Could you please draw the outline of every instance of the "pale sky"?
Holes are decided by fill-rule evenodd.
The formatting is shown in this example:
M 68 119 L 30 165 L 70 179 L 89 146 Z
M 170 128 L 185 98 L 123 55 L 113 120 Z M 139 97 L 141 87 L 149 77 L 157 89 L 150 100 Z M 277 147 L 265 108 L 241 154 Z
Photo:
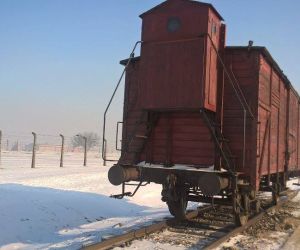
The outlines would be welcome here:
M 132 46 L 140 37 L 141 20 L 138 15 L 161 2 L 157 0 L 42 0 L 0 0 L 0 128 L 5 133 L 28 134 L 32 131 L 45 134 L 56 134 L 63 133 L 67 135 L 72 135 L 82 131 L 94 131 L 101 135 L 103 112 L 123 67 L 119 65 L 119 60 L 126 58 L 129 54 Z M 247 45 L 248 40 L 253 40 L 255 45 L 261 45 L 266 46 L 298 90 L 300 90 L 299 61 L 300 55 L 299 46 L 300 42 L 299 21 L 300 2 L 295 0 L 280 1 L 268 0 L 239 1 L 235 0 L 210 0 L 224 18 L 228 26 L 227 45 Z M 110 115 L 115 122 L 122 115 L 122 88 Z M 114 133 L 114 126 L 110 133 Z

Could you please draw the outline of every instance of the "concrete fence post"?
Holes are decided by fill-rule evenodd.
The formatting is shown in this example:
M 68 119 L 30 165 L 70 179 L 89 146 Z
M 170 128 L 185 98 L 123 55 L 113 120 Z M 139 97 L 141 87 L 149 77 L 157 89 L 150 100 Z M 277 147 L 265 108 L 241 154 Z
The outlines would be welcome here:
M 84 141 L 84 159 L 83 166 L 86 166 L 87 162 L 87 137 L 84 136 L 80 134 L 78 134 L 75 136 L 81 137 Z
M 84 166 L 88 165 L 87 164 L 87 138 L 85 137 L 83 137 L 84 141 Z
M 37 136 L 36 133 L 32 132 L 33 137 L 33 141 L 32 154 L 32 161 L 31 168 L 35 168 L 36 152 L 36 140 Z
M 61 134 L 60 133 L 61 140 L 62 138 L 61 150 L 60 163 L 60 167 L 63 167 L 64 153 L 64 143 L 65 139 L 63 135 Z

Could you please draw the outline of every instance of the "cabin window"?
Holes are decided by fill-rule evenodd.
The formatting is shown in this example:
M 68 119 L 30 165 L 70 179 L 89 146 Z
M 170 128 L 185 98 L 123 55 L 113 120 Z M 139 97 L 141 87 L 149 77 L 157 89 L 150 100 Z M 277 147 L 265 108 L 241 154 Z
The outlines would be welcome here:
M 179 18 L 177 17 L 170 17 L 168 20 L 167 26 L 167 30 L 170 32 L 172 32 L 172 33 L 177 31 L 179 30 L 181 26 L 181 22 Z
M 212 25 L 212 33 L 211 31 L 212 35 L 215 35 L 217 32 L 217 27 L 216 23 L 213 22 Z

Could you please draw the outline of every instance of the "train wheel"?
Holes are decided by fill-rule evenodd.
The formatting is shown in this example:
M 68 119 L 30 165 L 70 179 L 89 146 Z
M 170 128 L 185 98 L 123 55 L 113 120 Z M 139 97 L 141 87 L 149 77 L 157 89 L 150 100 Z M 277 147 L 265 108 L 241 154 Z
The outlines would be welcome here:
M 177 201 L 167 201 L 167 204 L 170 212 L 176 219 L 180 220 L 184 220 L 186 219 L 186 215 L 187 203 L 186 197 L 181 196 Z
M 273 185 L 272 197 L 272 201 L 274 205 L 277 205 L 279 201 L 279 185 L 275 183 Z
M 241 226 L 245 225 L 248 221 L 248 215 L 243 213 L 242 211 L 241 213 L 239 213 L 235 215 L 235 223 L 237 226 Z
M 278 193 L 273 191 L 272 194 L 272 203 L 275 205 L 277 205 L 279 201 L 279 197 Z
M 257 200 L 255 202 L 255 213 L 259 214 L 257 213 L 259 213 L 261 208 L 260 202 L 261 201 Z
M 272 192 L 272 201 L 274 205 L 277 205 L 279 201 L 279 196 L 276 192 Z
M 259 200 L 256 200 L 252 202 L 253 206 L 252 205 L 252 210 L 257 214 L 260 212 L 261 208 L 261 204 Z
M 242 226 L 246 224 L 248 220 L 249 216 L 250 206 L 250 200 L 248 195 L 244 195 L 242 196 L 238 194 L 235 199 L 234 204 L 234 212 L 235 224 L 238 226 Z

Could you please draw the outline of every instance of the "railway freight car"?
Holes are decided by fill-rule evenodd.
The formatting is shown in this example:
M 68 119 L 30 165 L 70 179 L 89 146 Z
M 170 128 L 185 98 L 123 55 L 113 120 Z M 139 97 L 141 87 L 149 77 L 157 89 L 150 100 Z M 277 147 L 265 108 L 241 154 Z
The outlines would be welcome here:
M 250 213 L 259 210 L 259 200 L 255 197 L 258 190 L 271 191 L 275 203 L 279 195 L 286 187 L 286 181 L 289 175 L 298 173 L 300 151 L 299 138 L 300 120 L 299 97 L 288 80 L 265 47 L 254 47 L 252 43 L 244 47 L 225 47 L 226 28 L 222 17 L 211 4 L 185 0 L 168 0 L 141 15 L 143 23 L 141 41 L 137 42 L 129 58 L 120 62 L 125 68 L 114 94 L 125 74 L 125 87 L 123 121 L 118 123 L 118 127 L 122 124 L 122 140 L 121 157 L 108 173 L 109 180 L 114 185 L 122 185 L 122 193 L 113 197 L 133 196 L 140 187 L 151 182 L 162 184 L 162 200 L 166 202 L 172 215 L 180 219 L 184 219 L 188 201 L 232 205 L 237 224 L 242 224 L 246 222 Z M 106 114 L 111 103 L 111 99 L 104 115 L 103 138 L 103 160 L 108 161 L 115 161 L 106 157 Z M 140 43 L 141 48 L 140 56 L 135 57 L 134 52 Z M 125 189 L 129 186 L 137 185 L 131 193 Z

